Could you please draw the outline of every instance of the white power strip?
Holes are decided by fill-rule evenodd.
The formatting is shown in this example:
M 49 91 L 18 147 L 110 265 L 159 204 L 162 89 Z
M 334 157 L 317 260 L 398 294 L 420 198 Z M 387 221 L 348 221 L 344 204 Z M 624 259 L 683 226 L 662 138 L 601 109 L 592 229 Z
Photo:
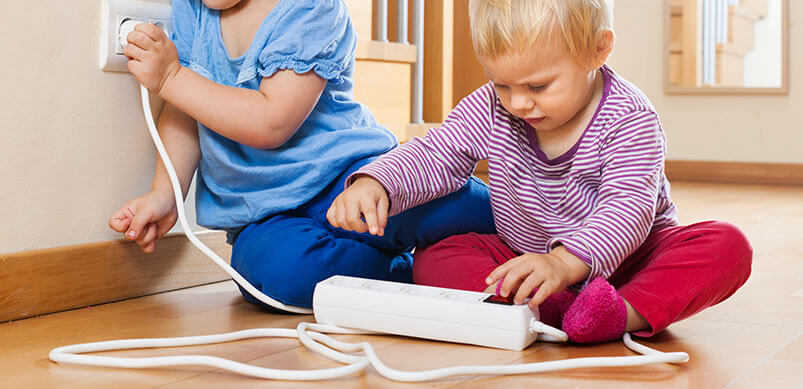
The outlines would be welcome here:
M 516 305 L 500 300 L 492 294 L 341 276 L 333 276 L 317 284 L 313 298 L 313 310 L 316 322 L 342 327 L 452 342 L 464 343 L 520 351 L 536 340 L 539 331 L 533 329 L 533 322 L 538 323 L 538 315 L 526 305 Z

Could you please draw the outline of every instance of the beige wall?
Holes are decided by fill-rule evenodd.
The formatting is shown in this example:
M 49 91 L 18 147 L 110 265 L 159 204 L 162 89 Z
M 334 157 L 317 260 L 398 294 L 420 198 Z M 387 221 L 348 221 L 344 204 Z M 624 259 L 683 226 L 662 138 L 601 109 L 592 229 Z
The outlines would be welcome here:
M 668 95 L 663 92 L 663 38 L 664 6 L 662 0 L 617 0 L 614 12 L 617 41 L 613 56 L 609 62 L 615 70 L 640 87 L 651 99 L 660 114 L 668 139 L 670 159 L 685 160 L 803 163 L 803 127 L 798 116 L 803 108 L 803 53 L 800 49 L 803 31 L 799 26 L 803 23 L 803 2 L 790 0 L 790 92 L 788 96 L 713 96 Z
M 27 2 L 6 2 L 0 20 L 0 126 L 2 130 L 0 174 L 0 254 L 26 250 L 109 240 L 117 237 L 106 225 L 108 217 L 128 199 L 149 189 L 155 155 L 145 125 L 139 102 L 138 84 L 129 74 L 101 72 L 98 67 L 98 47 L 100 0 L 38 0 Z

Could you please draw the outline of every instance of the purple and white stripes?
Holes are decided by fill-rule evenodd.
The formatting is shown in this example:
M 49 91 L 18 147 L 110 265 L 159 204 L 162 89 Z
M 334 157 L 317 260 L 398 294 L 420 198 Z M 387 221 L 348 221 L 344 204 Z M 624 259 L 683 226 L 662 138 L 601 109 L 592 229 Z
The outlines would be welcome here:
M 560 243 L 592 267 L 589 279 L 610 276 L 623 260 L 639 247 L 653 228 L 677 225 L 676 210 L 669 197 L 669 184 L 664 175 L 665 138 L 653 107 L 641 91 L 604 66 L 605 89 L 599 108 L 578 143 L 562 156 L 549 161 L 533 142 L 532 128 L 525 122 L 507 112 L 498 101 L 492 84 L 486 84 L 465 98 L 449 115 L 441 127 L 430 130 L 425 137 L 413 139 L 355 173 L 370 175 L 382 183 L 389 193 L 392 215 L 455 191 L 466 182 L 479 160 L 488 158 L 491 199 L 496 226 L 500 237 L 516 251 L 545 253 Z

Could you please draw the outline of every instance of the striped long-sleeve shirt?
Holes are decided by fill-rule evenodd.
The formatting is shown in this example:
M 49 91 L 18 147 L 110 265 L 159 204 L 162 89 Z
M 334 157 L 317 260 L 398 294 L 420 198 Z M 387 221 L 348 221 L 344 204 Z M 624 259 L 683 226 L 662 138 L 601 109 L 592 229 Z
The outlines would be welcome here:
M 665 138 L 654 108 L 641 91 L 605 66 L 603 70 L 604 90 L 598 109 L 577 143 L 563 155 L 551 160 L 538 148 L 532 127 L 503 108 L 492 85 L 486 84 L 462 100 L 439 128 L 433 128 L 424 137 L 411 140 L 355 173 L 371 175 L 387 189 L 391 204 L 391 215 L 458 190 L 468 179 L 479 160 L 487 159 L 492 208 L 498 234 L 513 249 L 519 252 L 547 253 L 560 243 L 591 267 L 588 281 L 599 276 L 608 278 L 624 259 L 639 247 L 652 229 L 677 224 L 676 209 L 669 196 L 669 184 L 664 174 Z

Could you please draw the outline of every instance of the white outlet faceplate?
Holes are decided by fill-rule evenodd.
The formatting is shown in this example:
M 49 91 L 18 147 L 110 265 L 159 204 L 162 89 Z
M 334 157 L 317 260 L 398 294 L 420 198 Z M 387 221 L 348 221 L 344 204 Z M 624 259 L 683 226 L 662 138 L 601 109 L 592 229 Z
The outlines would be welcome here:
M 134 20 L 153 23 L 165 30 L 169 35 L 170 27 L 171 7 L 166 4 L 133 0 L 102 0 L 100 46 L 100 68 L 105 71 L 127 72 L 127 58 L 122 54 L 123 50 L 120 44 L 120 27 L 125 20 Z

